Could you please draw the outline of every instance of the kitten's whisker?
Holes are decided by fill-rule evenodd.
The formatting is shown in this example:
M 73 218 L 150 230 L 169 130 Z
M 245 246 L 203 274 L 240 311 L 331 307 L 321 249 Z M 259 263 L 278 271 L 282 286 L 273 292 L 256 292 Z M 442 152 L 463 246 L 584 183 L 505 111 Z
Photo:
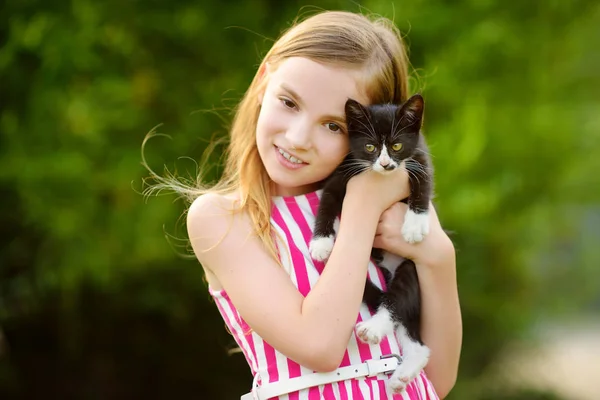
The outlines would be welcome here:
M 371 123 L 370 125 L 371 125 L 370 127 L 366 125 L 363 121 L 358 120 L 358 121 L 365 129 L 369 137 L 375 140 L 377 139 L 377 136 L 373 127 Z
M 431 153 L 428 152 L 423 149 L 418 148 L 414 150 L 417 151 L 422 154 L 426 155 L 431 158 L 434 157 Z
M 403 127 L 402 129 L 396 132 L 395 131 L 395 135 L 400 135 L 404 130 L 409 128 L 413 126 L 414 124 L 415 126 L 416 121 L 412 123 Z
M 428 176 L 429 175 L 429 171 L 420 163 L 412 158 L 407 158 L 405 161 L 406 169 L 410 169 L 411 170 Z
M 358 165 L 369 165 L 369 162 L 364 160 L 359 160 L 353 159 L 355 160 L 350 160 L 341 167 L 344 167 Z
M 359 174 L 367 170 L 368 170 L 369 167 L 365 165 L 359 166 L 357 165 L 353 166 L 354 167 L 343 171 L 345 177 L 351 177 Z
M 357 174 L 369 168 L 370 168 L 370 164 L 367 162 L 360 160 L 354 160 L 342 166 L 341 168 L 345 173 L 352 174 Z
M 368 115 L 367 118 L 367 119 L 370 125 L 372 134 L 373 134 L 373 139 L 377 139 L 376 129 L 374 127 L 371 119 Z
M 406 168 L 407 173 L 415 178 L 415 179 L 420 180 L 421 178 L 426 181 L 429 182 L 431 178 L 430 177 L 426 170 L 419 166 L 412 167 L 415 165 L 413 164 L 404 164 L 406 165 L 405 170 Z
M 395 136 L 401 133 L 406 127 L 402 128 L 401 130 L 397 132 L 398 127 L 400 126 L 403 121 L 405 117 L 405 115 L 404 115 L 394 124 L 396 125 L 392 124 L 393 125 L 392 132 L 392 136 Z M 394 121 L 395 119 L 395 112 L 394 114 Z
M 399 124 L 403 122 L 406 117 L 406 114 L 403 114 L 399 121 Z
M 376 131 L 370 118 L 369 115 L 363 113 L 363 114 L 368 121 L 370 126 L 368 126 L 361 120 L 360 119 L 356 120 L 358 122 L 364 127 L 366 131 L 373 140 L 377 140 L 377 136 Z
M 422 168 L 423 166 L 421 163 L 412 157 L 409 157 L 405 159 L 405 163 L 409 165 L 413 165 L 419 168 Z
M 428 182 L 430 181 L 430 177 L 426 174 L 421 173 L 417 173 L 417 171 L 410 169 L 407 168 L 406 170 L 409 175 L 409 176 L 418 181 L 423 181 Z
M 355 167 L 347 169 L 344 170 L 345 173 L 353 175 L 361 172 L 368 169 L 368 167 L 364 166 L 355 166 Z
M 426 174 L 418 173 L 413 170 L 408 170 L 406 171 L 416 179 L 421 181 L 422 180 L 428 182 L 430 181 L 429 177 Z
M 410 178 L 412 178 L 418 181 L 419 181 L 419 177 L 412 171 L 410 169 L 406 169 L 407 172 Z
M 342 172 L 347 176 L 353 176 L 358 174 L 368 169 L 368 168 L 364 166 L 358 167 L 360 166 L 357 166 L 353 168 L 344 169 Z
M 426 170 L 424 168 L 416 166 L 410 166 L 410 165 L 405 168 L 408 170 L 410 170 L 418 174 L 424 175 L 427 176 L 428 174 Z

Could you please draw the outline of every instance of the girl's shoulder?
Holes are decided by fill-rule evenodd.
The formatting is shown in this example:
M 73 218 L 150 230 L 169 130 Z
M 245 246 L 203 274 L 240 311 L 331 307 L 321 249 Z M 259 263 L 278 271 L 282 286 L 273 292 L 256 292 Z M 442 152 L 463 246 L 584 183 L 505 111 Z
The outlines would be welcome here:
M 196 198 L 192 203 L 187 213 L 187 218 L 186 222 L 189 239 L 196 255 L 202 264 L 205 254 L 213 253 L 219 244 L 229 242 L 229 238 L 243 235 L 252 231 L 252 224 L 247 212 L 239 208 L 239 196 L 234 193 L 224 194 L 220 193 L 208 192 Z
M 222 235 L 226 233 L 223 228 L 227 226 L 231 227 L 233 221 L 239 221 L 235 225 L 239 225 L 240 220 L 247 220 L 247 213 L 239 207 L 239 196 L 235 193 L 226 193 L 228 194 L 208 192 L 197 197 L 190 206 L 187 213 L 187 227 L 190 240 L 194 242 L 196 238 L 200 237 L 210 239 L 211 236 Z
M 187 213 L 187 229 L 189 239 L 196 257 L 205 271 L 206 277 L 212 289 L 221 290 L 221 284 L 217 278 L 216 271 L 222 263 L 225 254 L 230 253 L 234 247 L 238 246 L 238 238 L 251 230 L 251 224 L 246 212 L 239 207 L 239 197 L 232 193 L 228 194 L 209 192 L 196 198 L 192 203 Z
M 213 212 L 219 210 L 231 213 L 240 211 L 239 204 L 240 196 L 236 193 L 232 192 L 228 193 L 206 192 L 195 199 L 189 207 L 188 214 L 195 214 L 207 212 Z

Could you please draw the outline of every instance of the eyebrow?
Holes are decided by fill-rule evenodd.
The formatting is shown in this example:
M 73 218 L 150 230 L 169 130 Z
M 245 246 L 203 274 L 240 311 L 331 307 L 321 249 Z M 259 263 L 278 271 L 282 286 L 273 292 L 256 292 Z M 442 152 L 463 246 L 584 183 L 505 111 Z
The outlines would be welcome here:
M 283 82 L 280 86 L 283 90 L 288 92 L 300 105 L 304 105 L 303 104 L 302 98 L 297 94 L 298 93 L 284 83 Z M 342 122 L 344 123 L 346 122 L 346 118 L 344 116 L 334 115 L 328 115 L 324 116 L 324 118 L 325 119 Z

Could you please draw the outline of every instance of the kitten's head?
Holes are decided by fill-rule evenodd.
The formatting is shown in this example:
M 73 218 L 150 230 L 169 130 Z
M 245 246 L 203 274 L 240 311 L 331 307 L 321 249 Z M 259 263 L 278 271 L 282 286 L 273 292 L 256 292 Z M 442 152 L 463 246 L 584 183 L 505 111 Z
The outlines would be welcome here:
M 365 106 L 350 98 L 346 103 L 345 108 L 347 126 L 350 144 L 350 151 L 353 158 L 362 164 L 367 163 L 374 170 L 381 173 L 387 173 L 393 171 L 400 166 L 402 162 L 413 155 L 418 145 L 424 105 L 424 100 L 420 94 L 415 94 L 404 103 L 400 105 L 388 104 L 380 104 Z

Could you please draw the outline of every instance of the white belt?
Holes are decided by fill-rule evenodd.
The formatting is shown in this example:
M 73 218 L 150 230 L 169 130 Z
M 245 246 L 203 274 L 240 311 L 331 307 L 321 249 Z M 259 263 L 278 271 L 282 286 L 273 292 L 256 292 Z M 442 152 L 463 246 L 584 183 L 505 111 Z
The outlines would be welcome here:
M 381 356 L 381 359 L 371 359 L 357 365 L 352 365 L 339 368 L 334 371 L 325 373 L 313 373 L 271 383 L 267 383 L 261 386 L 254 386 L 251 392 L 241 396 L 241 400 L 264 400 L 279 396 L 300 390 L 325 384 L 351 379 L 363 377 L 371 377 L 383 373 L 393 372 L 402 361 L 401 357 L 395 354 Z

